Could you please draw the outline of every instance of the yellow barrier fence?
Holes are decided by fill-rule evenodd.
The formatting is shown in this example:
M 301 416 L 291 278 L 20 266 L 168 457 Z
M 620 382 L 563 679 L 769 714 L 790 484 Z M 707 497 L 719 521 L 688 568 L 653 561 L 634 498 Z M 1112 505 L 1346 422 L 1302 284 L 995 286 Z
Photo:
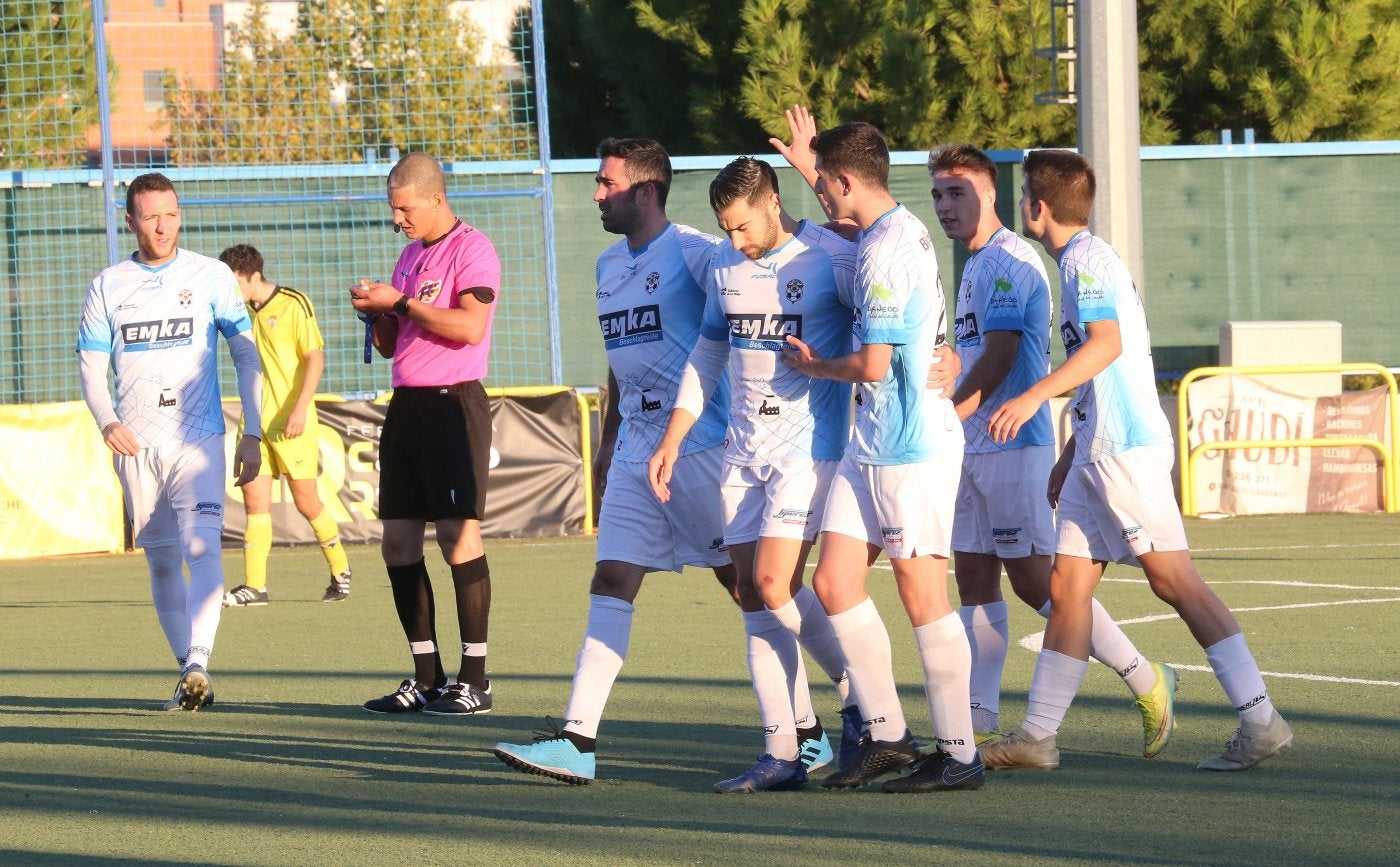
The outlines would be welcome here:
M 1397 438 L 1400 434 L 1400 395 L 1395 378 L 1384 365 L 1370 363 L 1342 363 L 1276 366 L 1202 367 L 1191 371 L 1182 378 L 1178 403 L 1178 440 L 1181 483 L 1182 513 L 1187 516 L 1197 516 L 1195 470 L 1200 456 L 1206 451 L 1269 448 L 1364 447 L 1377 452 L 1381 463 L 1383 507 L 1386 513 L 1400 512 L 1400 479 L 1397 473 Z M 1288 440 L 1218 440 L 1203 442 L 1193 448 L 1189 444 L 1189 387 L 1192 382 L 1210 376 L 1226 375 L 1315 374 L 1320 373 L 1367 374 L 1380 376 L 1387 385 L 1387 418 L 1389 422 L 1389 444 L 1369 438 L 1308 438 Z

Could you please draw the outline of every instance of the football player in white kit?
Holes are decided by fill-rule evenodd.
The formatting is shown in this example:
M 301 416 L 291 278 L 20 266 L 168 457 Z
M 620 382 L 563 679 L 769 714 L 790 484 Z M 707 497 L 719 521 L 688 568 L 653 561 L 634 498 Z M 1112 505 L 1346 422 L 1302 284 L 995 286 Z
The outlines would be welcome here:
M 1220 756 L 1201 761 L 1199 770 L 1242 771 L 1290 747 L 1294 735 L 1272 704 L 1258 666 L 1230 609 L 1198 575 L 1191 558 L 1170 475 L 1175 454 L 1170 428 L 1158 401 L 1145 312 L 1129 271 L 1112 248 L 1087 230 L 1095 193 L 1095 178 L 1087 159 L 1067 150 L 1042 150 L 1027 153 L 1020 209 L 1025 230 L 1058 260 L 1061 282 L 1061 333 L 1067 355 L 1065 363 L 1004 404 L 989 417 L 988 432 L 997 443 L 1011 440 L 1049 398 L 1075 388 L 1071 437 L 1050 476 L 1047 493 L 1057 509 L 1057 546 L 1051 582 L 1052 610 L 1031 686 L 1026 719 L 1017 732 L 982 747 L 987 766 L 1003 768 L 1057 768 L 1057 733 L 1087 669 L 1093 623 L 1092 596 L 1109 561 L 1141 566 L 1154 593 L 1175 609 L 1206 653 L 1208 662 L 1240 717 L 1240 725 Z
M 1001 571 L 1004 566 L 1016 595 L 1044 616 L 1049 616 L 1050 574 L 1054 544 L 1053 511 L 1043 493 L 1055 460 L 1049 406 L 1045 403 L 1011 440 L 998 444 L 987 432 L 987 419 L 1007 398 L 1021 393 L 1049 372 L 1050 301 L 1048 279 L 1040 257 L 1027 241 L 1003 226 L 995 211 L 997 166 L 986 154 L 968 144 L 954 144 L 933 149 L 928 160 L 935 211 L 946 234 L 971 252 L 958 287 L 955 325 L 958 349 L 966 366 L 953 398 L 967 441 L 952 537 L 961 616 L 972 648 L 971 696 L 974 727 L 978 743 L 997 738 L 1000 684 L 1009 641 L 1007 606 L 1001 595 Z M 1103 607 L 1094 600 L 1092 654 L 1119 674 L 1135 695 L 1144 728 L 1144 756 L 1154 757 L 1166 746 L 1174 729 L 1173 705 L 1176 677 L 1171 668 L 1145 659 Z
M 165 709 L 195 711 L 214 702 L 214 692 L 208 670 L 224 592 L 221 549 L 226 458 L 216 359 L 217 337 L 224 336 L 235 365 L 246 433 L 235 447 L 233 474 L 240 487 L 256 477 L 260 466 L 261 370 L 246 308 L 233 272 L 221 262 L 177 247 L 182 214 L 174 187 L 165 176 L 152 172 L 133 179 L 126 194 L 126 223 L 137 239 L 138 249 L 130 258 L 101 272 L 88 290 L 77 341 L 82 394 L 110 450 L 123 489 L 136 546 L 145 550 L 157 616 L 181 671 L 177 687 Z M 114 372 L 116 401 L 108 390 L 107 369 Z
M 600 144 L 595 200 L 605 230 L 625 236 L 606 250 L 598 259 L 596 300 L 609 366 L 610 408 L 599 443 L 610 456 L 599 522 L 595 572 L 591 585 L 588 623 L 562 728 L 531 744 L 497 743 L 494 755 L 516 769 L 580 785 L 595 779 L 597 731 L 608 696 L 627 654 L 635 599 L 648 572 L 681 571 L 686 565 L 712 568 L 727 593 L 747 611 L 762 611 L 762 602 L 753 588 L 740 586 L 725 543 L 720 488 L 728 388 L 721 382 L 681 445 L 672 483 L 685 494 L 659 504 L 648 481 L 648 465 L 670 418 L 685 363 L 699 335 L 706 296 L 707 268 L 719 239 L 667 220 L 665 205 L 672 175 L 669 157 L 659 143 L 644 139 L 608 139 Z M 809 754 L 813 763 L 831 761 L 831 746 L 818 726 Z
M 887 792 L 920 792 L 980 788 L 984 779 L 973 736 L 969 702 L 970 653 L 963 625 L 947 599 L 947 562 L 963 444 L 962 430 L 951 402 L 924 389 L 934 346 L 946 341 L 944 300 L 931 238 L 921 222 L 893 199 L 888 188 L 889 154 L 881 133 L 867 123 L 846 123 L 812 139 L 818 193 L 832 217 L 853 219 L 861 231 L 857 257 L 857 349 L 837 356 L 821 356 L 803 341 L 789 335 L 785 361 L 808 375 L 857 384 L 854 433 L 831 485 L 822 522 L 822 551 L 813 581 L 844 657 L 852 687 L 868 731 L 854 762 L 823 780 L 824 787 L 852 788 L 917 763 L 914 773 L 885 783 Z M 864 586 L 868 569 L 882 548 L 887 554 L 918 645 L 937 750 L 922 757 L 907 728 L 895 685 L 889 636 Z
M 683 373 L 674 411 L 649 467 L 651 484 L 662 503 L 671 501 L 670 482 L 683 442 L 719 385 L 728 362 L 729 408 L 722 486 L 726 542 L 741 585 L 756 586 L 765 607 L 744 613 L 750 664 L 765 732 L 765 752 L 746 774 L 715 784 L 721 794 L 789 790 L 805 784 L 808 775 L 799 752 L 799 734 L 815 721 L 798 642 L 810 652 L 837 687 L 843 721 L 850 720 L 854 728 L 843 730 L 842 751 L 853 753 L 859 737 L 858 716 L 845 676 L 844 663 L 816 594 L 803 584 L 804 566 L 816 535 L 827 488 L 848 436 L 850 388 L 848 384 L 810 378 L 780 362 L 787 335 L 799 336 L 829 355 L 851 351 L 855 244 L 810 222 L 794 220 L 782 207 L 775 170 L 760 160 L 743 156 L 721 170 L 710 186 L 710 204 L 728 240 L 720 245 L 712 265 L 700 335 Z

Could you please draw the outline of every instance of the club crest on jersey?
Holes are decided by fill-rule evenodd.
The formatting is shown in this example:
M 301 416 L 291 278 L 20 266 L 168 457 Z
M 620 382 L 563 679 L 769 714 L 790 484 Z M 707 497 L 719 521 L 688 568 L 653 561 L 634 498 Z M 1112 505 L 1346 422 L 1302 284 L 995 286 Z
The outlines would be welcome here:
M 653 304 L 601 314 L 599 320 L 605 343 L 605 350 L 611 350 L 643 343 L 663 340 L 662 323 L 659 306 Z
M 659 288 L 660 276 L 659 272 L 652 272 L 645 278 L 645 290 L 648 294 L 652 294 Z
M 785 347 L 787 335 L 802 339 L 802 316 L 793 314 L 763 313 L 744 314 L 728 314 L 731 347 L 741 349 L 779 351 Z
M 129 352 L 159 349 L 191 344 L 193 335 L 193 318 L 177 318 L 173 319 L 129 323 L 122 325 L 120 330 L 125 350 Z
M 268 323 L 268 328 L 271 329 L 275 328 L 278 320 L 277 317 L 269 317 L 267 321 Z
M 187 288 L 181 288 L 178 293 L 178 298 L 180 306 L 185 309 L 189 308 L 191 304 L 193 293 Z
M 792 279 L 787 282 L 785 294 L 786 299 L 791 303 L 795 303 L 801 299 L 803 293 L 804 283 L 799 279 Z
M 420 284 L 415 294 L 416 299 L 427 304 L 432 304 L 441 292 L 442 286 L 442 280 L 434 280 L 430 281 L 425 281 Z

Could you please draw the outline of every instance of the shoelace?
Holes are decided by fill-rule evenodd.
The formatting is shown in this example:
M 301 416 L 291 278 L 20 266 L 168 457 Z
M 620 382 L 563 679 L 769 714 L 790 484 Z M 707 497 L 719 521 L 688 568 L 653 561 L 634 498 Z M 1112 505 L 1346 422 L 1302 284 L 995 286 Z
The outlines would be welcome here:
M 562 730 L 552 716 L 545 716 L 545 722 L 548 727 L 548 731 L 542 730 L 536 730 L 532 733 L 534 742 L 540 742 L 554 740 L 566 739 Z

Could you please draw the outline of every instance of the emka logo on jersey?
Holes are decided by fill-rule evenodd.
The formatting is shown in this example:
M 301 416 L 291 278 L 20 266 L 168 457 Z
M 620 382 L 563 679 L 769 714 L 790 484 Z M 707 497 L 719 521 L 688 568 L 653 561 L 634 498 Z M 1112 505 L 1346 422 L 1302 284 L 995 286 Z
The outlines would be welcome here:
M 962 316 L 955 317 L 954 322 L 957 343 L 961 346 L 974 345 L 980 344 L 980 333 L 976 313 L 973 311 L 969 311 Z
M 188 317 L 173 319 L 128 323 L 121 326 L 121 334 L 126 351 L 141 351 L 159 349 L 190 344 L 193 336 L 193 319 Z
M 658 305 L 645 305 L 638 307 L 602 314 L 599 319 L 607 350 L 662 340 L 662 322 Z
M 786 346 L 787 335 L 802 339 L 802 315 L 774 313 L 757 313 L 751 314 L 736 313 L 727 315 L 730 327 L 732 348 L 757 350 L 780 351 Z

